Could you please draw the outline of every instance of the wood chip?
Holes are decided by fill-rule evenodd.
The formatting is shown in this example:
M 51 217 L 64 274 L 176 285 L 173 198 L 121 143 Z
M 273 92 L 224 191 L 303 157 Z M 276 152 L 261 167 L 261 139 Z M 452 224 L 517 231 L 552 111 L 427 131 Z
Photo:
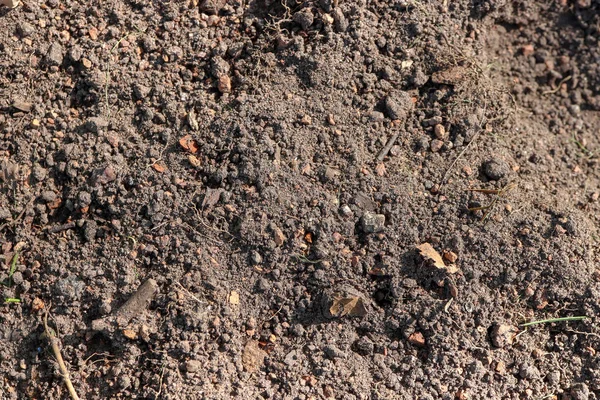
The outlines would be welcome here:
M 179 142 L 180 146 L 185 150 L 193 154 L 197 153 L 199 149 L 197 142 L 193 139 L 191 135 L 187 135 L 183 137 L 179 140 Z
M 154 169 L 158 172 L 162 173 L 166 171 L 167 169 L 165 165 L 161 162 L 157 162 L 152 165 L 153 169 Z
M 125 337 L 131 340 L 135 340 L 137 338 L 137 334 L 134 330 L 130 329 L 124 329 L 122 332 Z
M 231 291 L 229 295 L 229 303 L 233 305 L 239 305 L 240 301 L 240 297 L 238 292 L 234 291 Z
M 422 333 L 420 332 L 414 332 L 409 336 L 408 341 L 410 343 L 418 347 L 424 347 L 426 343 L 425 339 Z

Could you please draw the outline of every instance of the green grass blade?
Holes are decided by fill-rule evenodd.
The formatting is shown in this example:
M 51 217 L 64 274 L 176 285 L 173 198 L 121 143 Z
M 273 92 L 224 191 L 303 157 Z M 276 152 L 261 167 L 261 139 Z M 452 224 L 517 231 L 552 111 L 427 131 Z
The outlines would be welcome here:
M 572 317 L 552 318 L 550 319 L 538 320 L 526 323 L 519 325 L 521 327 L 526 327 L 541 324 L 559 322 L 580 321 L 589 318 L 586 316 L 574 316 Z

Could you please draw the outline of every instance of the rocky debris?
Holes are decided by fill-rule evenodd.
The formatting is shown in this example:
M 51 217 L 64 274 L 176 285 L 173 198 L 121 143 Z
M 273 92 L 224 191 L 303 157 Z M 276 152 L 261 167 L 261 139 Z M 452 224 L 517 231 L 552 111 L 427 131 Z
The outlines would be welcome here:
M 282 246 L 285 242 L 287 238 L 283 232 L 280 228 L 273 224 L 271 224 L 270 229 L 272 230 L 273 234 L 273 239 L 276 245 L 278 246 Z
M 220 77 L 228 75 L 230 70 L 230 66 L 229 63 L 219 56 L 215 56 L 212 60 L 211 65 L 211 74 L 216 78 L 220 78 Z
M 588 387 L 585 383 L 577 383 L 573 385 L 572 385 L 570 390 L 569 393 L 571 397 L 572 400 L 588 400 L 590 397 L 590 391 Z
M 414 106 L 412 99 L 409 93 L 404 91 L 397 91 L 388 95 L 385 100 L 385 106 L 387 114 L 392 120 L 406 120 L 409 114 L 412 110 Z
M 519 370 L 519 376 L 524 379 L 531 380 L 539 380 L 541 375 L 539 369 L 535 366 L 531 364 L 528 363 L 524 363 L 520 365 Z
M 311 9 L 308 7 L 305 8 L 297 12 L 293 15 L 293 20 L 301 26 L 304 31 L 308 30 L 313 23 L 314 21 L 314 16 Z
M 203 369 L 203 363 L 197 360 L 189 360 L 185 362 L 184 367 L 185 371 L 191 373 L 195 373 Z
M 448 136 L 445 127 L 441 124 L 436 124 L 434 127 L 434 133 L 436 138 L 440 140 L 446 140 Z
M 60 66 L 63 64 L 64 56 L 64 50 L 62 46 L 57 42 L 55 42 L 50 45 L 46 54 L 44 58 L 45 63 L 50 66 Z
M 422 333 L 420 332 L 413 332 L 408 338 L 408 342 L 415 346 L 420 347 L 424 347 L 426 343 L 425 339 Z
M 134 83 L 132 87 L 132 90 L 134 98 L 138 100 L 142 100 L 146 99 L 149 95 L 151 91 L 151 88 L 147 86 L 140 83 Z
M 384 231 L 385 227 L 385 215 L 381 214 L 376 214 L 370 211 L 366 211 L 361 218 L 361 224 L 362 230 L 366 233 L 375 233 Z
M 5 6 L 9 8 L 16 8 L 20 3 L 20 1 L 18 0 L 0 0 L 0 6 Z
M 250 260 L 253 265 L 260 265 L 263 261 L 263 259 L 261 255 L 258 251 L 253 250 L 250 254 Z
M 444 142 L 441 140 L 436 139 L 432 140 L 430 144 L 430 148 L 432 152 L 439 152 L 442 148 L 444 146 Z
M 201 0 L 199 4 L 199 8 L 201 12 L 208 14 L 216 14 L 224 8 L 227 3 L 227 0 Z
M 324 349 L 325 354 L 330 358 L 333 359 L 339 358 L 344 359 L 347 357 L 346 353 L 344 352 L 334 345 L 327 345 Z
M 98 133 L 107 128 L 109 124 L 107 120 L 102 117 L 92 117 L 87 120 L 85 126 L 90 132 L 94 133 Z
M 25 112 L 31 112 L 33 105 L 31 102 L 29 102 L 17 99 L 13 102 L 12 106 L 16 109 Z
M 230 93 L 232 89 L 231 81 L 230 77 L 226 75 L 223 75 L 218 78 L 218 88 L 219 92 L 224 93 Z
M 335 31 L 341 33 L 346 32 L 349 26 L 349 23 L 344 14 L 340 8 L 335 8 L 331 14 L 333 18 L 334 22 Z
M 500 180 L 509 174 L 510 174 L 511 170 L 510 166 L 507 162 L 502 159 L 498 158 L 494 158 L 485 162 L 483 165 L 483 172 L 488 179 L 497 181 Z
M 518 328 L 510 325 L 498 324 L 493 324 L 490 334 L 490 338 L 494 346 L 500 348 L 504 348 L 512 345 L 516 336 L 519 332 Z
M 355 342 L 354 347 L 356 352 L 361 355 L 366 356 L 371 355 L 374 351 L 375 345 L 368 337 L 364 336 L 359 339 L 359 340 Z
M 56 200 L 57 196 L 55 192 L 53 191 L 47 190 L 41 193 L 41 198 L 44 202 L 49 203 L 50 203 Z

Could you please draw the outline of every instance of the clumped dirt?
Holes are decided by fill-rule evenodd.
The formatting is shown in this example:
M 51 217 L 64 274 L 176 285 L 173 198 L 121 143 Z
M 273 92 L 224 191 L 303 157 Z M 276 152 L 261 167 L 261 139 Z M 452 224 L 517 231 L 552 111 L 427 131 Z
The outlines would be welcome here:
M 14 9 L 0 8 L 0 228 L 2 299 L 0 310 L 0 391 L 2 399 L 63 399 L 69 396 L 43 333 L 43 316 L 48 310 L 75 387 L 82 398 L 207 399 L 599 399 L 600 390 L 598 363 L 600 274 L 598 270 L 600 83 L 600 3 L 596 0 L 351 1 L 323 0 L 187 1 L 25 2 Z M 588 319 L 521 327 L 524 322 L 577 315 Z

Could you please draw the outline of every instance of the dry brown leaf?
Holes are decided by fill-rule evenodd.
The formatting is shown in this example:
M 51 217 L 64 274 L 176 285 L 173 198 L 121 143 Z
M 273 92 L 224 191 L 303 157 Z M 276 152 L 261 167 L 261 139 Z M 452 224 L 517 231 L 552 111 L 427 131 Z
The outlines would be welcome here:
M 428 243 L 424 243 L 416 247 L 419 252 L 424 259 L 432 263 L 434 267 L 445 270 L 449 273 L 454 273 L 458 272 L 458 268 L 453 264 L 446 265 L 443 260 L 440 254 Z
M 137 334 L 134 330 L 130 329 L 124 329 L 122 332 L 125 337 L 131 340 L 133 340 L 137 339 Z
M 162 173 L 166 171 L 166 167 L 163 163 L 157 162 L 152 165 L 152 166 L 156 171 Z
M 44 308 L 45 306 L 44 302 L 39 298 L 37 297 L 33 299 L 32 306 L 32 311 L 35 312 L 36 312 Z
M 257 371 L 262 365 L 265 357 L 267 353 L 260 348 L 257 341 L 252 340 L 247 343 L 243 351 L 242 356 L 242 363 L 246 371 L 250 373 Z
M 444 70 L 438 71 L 432 74 L 431 79 L 432 83 L 441 84 L 454 85 L 461 82 L 465 77 L 467 73 L 467 68 L 460 66 L 455 66 Z
M 183 137 L 179 140 L 179 142 L 180 146 L 185 150 L 193 154 L 197 153 L 199 149 L 197 142 L 193 139 L 191 135 L 187 135 Z
M 194 167 L 200 167 L 201 165 L 201 161 L 195 156 L 190 154 L 189 156 L 188 154 L 188 160 L 190 164 Z
M 379 163 L 375 168 L 376 174 L 379 176 L 384 176 L 386 172 L 386 168 L 384 163 Z
M 358 297 L 338 297 L 334 299 L 329 311 L 331 315 L 340 317 L 348 315 L 349 316 L 357 316 L 361 317 L 366 315 L 367 311 L 362 298 Z

